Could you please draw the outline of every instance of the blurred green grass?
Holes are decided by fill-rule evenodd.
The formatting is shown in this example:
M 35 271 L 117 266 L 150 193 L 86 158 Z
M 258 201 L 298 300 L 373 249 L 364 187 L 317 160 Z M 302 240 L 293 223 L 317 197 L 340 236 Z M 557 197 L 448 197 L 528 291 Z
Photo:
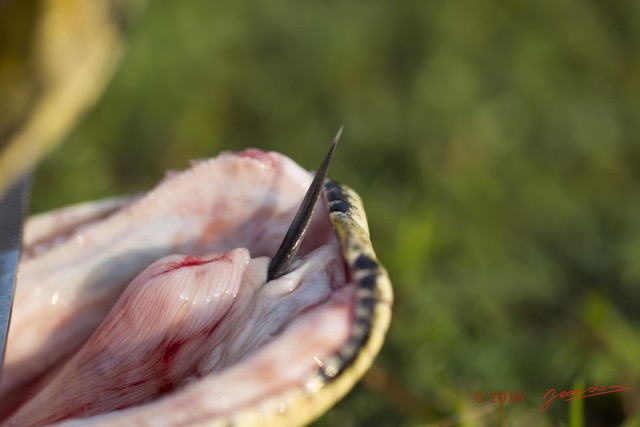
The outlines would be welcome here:
M 393 323 L 376 372 L 315 425 L 423 425 L 451 419 L 462 425 L 569 425 L 571 415 L 566 402 L 554 402 L 544 414 L 538 412 L 547 389 L 568 390 L 575 384 L 622 384 L 634 390 L 584 400 L 584 426 L 639 425 L 640 309 L 640 143 L 640 2 L 575 0 L 523 2 L 403 1 L 248 2 L 152 1 L 130 44 L 126 59 L 102 100 L 60 150 L 41 164 L 34 186 L 33 211 L 43 211 L 69 203 L 148 189 L 168 170 L 185 168 L 189 160 L 252 147 L 283 152 L 313 170 L 342 122 L 346 130 L 330 174 L 355 188 L 365 200 L 375 247 L 394 281 L 396 300 Z M 494 411 L 472 401 L 475 391 L 523 391 L 525 400 Z

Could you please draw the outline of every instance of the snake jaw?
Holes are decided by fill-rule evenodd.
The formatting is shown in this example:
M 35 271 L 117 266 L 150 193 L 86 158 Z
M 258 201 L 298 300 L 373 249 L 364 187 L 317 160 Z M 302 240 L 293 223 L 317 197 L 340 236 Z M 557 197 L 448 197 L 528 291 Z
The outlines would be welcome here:
M 40 218 L 40 231 L 26 229 L 27 251 L 13 323 L 14 335 L 9 347 L 12 378 L 0 388 L 0 419 L 7 415 L 8 398 L 31 393 L 19 387 L 35 377 L 47 359 L 68 365 L 55 351 L 75 352 L 77 348 L 62 348 L 72 340 L 83 340 L 100 321 L 95 314 L 105 308 L 90 300 L 99 292 L 102 299 L 110 286 L 117 297 L 119 283 L 106 283 L 97 272 L 128 276 L 140 262 L 139 256 L 156 259 L 159 248 L 168 253 L 187 253 L 157 260 L 124 290 L 138 306 L 111 310 L 127 321 L 110 322 L 120 341 L 103 336 L 100 341 L 108 347 L 87 346 L 99 357 L 106 355 L 108 377 L 97 382 L 71 365 L 57 381 L 68 394 L 72 382 L 83 388 L 90 382 L 97 394 L 77 393 L 52 410 L 68 411 L 59 418 L 92 417 L 85 420 L 69 420 L 70 426 L 85 422 L 103 426 L 130 423 L 169 425 L 303 425 L 318 417 L 350 390 L 369 367 L 381 347 L 390 321 L 392 300 L 391 284 L 372 249 L 362 203 L 355 192 L 331 180 L 322 180 L 323 210 L 316 210 L 301 248 L 300 266 L 265 287 L 269 261 L 302 196 L 303 185 L 311 180 L 310 174 L 282 155 L 251 150 L 238 154 L 227 153 L 166 179 L 157 189 L 139 198 L 74 207 Z M 195 362 L 198 368 L 185 378 L 163 382 L 163 376 L 153 375 L 143 388 L 156 384 L 161 395 L 131 406 L 100 407 L 99 399 L 109 390 L 117 395 L 136 395 L 141 389 L 105 383 L 164 366 L 175 371 L 176 360 Z M 135 354 L 134 349 L 151 342 L 136 336 L 126 322 L 138 317 L 141 332 L 160 337 L 130 373 L 115 375 Z M 168 316 L 165 308 L 181 304 L 175 313 L 191 313 L 191 318 L 205 323 L 191 327 L 192 336 L 186 336 L 186 325 Z M 193 311 L 217 294 L 228 299 L 219 305 L 230 313 L 211 325 L 218 310 Z M 232 272 L 239 287 L 229 285 L 209 292 L 207 286 Z M 45 407 L 30 397 L 22 415 L 45 415 Z M 25 357 L 32 336 L 44 329 L 44 338 L 31 357 Z M 94 357 L 79 357 L 80 350 L 73 356 L 91 371 L 99 365 Z M 213 180 L 221 182 L 218 195 L 196 184 Z M 43 306 L 33 307 L 30 286 L 42 293 Z M 240 194 L 228 198 L 229 176 L 234 176 Z M 57 319 L 63 313 L 70 328 L 60 328 L 58 321 L 42 322 L 35 319 Z M 214 344 L 201 361 L 193 361 L 195 352 Z M 63 395 L 52 385 L 45 401 Z M 78 278 L 78 288 L 64 288 Z M 93 285 L 84 282 L 96 278 L 104 281 Z M 43 277 L 52 294 L 44 294 Z M 272 316 L 281 317 L 285 321 L 276 325 Z M 259 335 L 261 342 L 242 339 Z M 81 404 L 78 414 L 68 408 Z M 85 260 L 90 266 L 78 267 Z M 77 306 L 72 312 L 60 311 Z

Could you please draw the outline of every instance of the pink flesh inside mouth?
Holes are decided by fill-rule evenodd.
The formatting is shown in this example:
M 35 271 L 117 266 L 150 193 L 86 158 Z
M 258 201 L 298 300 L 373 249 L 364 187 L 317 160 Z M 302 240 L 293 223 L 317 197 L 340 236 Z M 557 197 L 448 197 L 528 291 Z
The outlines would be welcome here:
M 320 201 L 292 272 L 266 283 L 267 267 L 313 177 L 288 158 L 276 153 L 248 150 L 238 154 L 224 153 L 213 159 L 201 161 L 185 172 L 171 174 L 146 196 L 73 207 L 37 217 L 27 224 L 24 255 L 20 268 L 0 394 L 0 425 L 24 426 L 55 425 L 187 424 L 227 417 L 304 386 L 318 368 L 347 341 L 353 318 L 355 287 L 348 277 L 328 216 L 325 201 Z

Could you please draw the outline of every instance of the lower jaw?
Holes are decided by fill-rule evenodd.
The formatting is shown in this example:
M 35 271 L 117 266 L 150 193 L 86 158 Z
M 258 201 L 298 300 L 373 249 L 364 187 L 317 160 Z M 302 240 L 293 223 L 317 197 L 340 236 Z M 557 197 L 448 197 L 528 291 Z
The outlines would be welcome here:
M 255 351 L 241 357 L 234 363 L 203 368 L 200 361 L 210 355 L 201 355 L 199 359 L 189 361 L 194 367 L 181 370 L 180 376 L 162 374 L 160 370 L 150 371 L 145 377 L 138 376 L 134 384 L 130 381 L 117 381 L 117 368 L 131 362 L 136 356 L 132 353 L 124 353 L 111 362 L 114 368 L 104 373 L 105 378 L 93 379 L 82 375 L 77 368 L 65 369 L 63 363 L 43 378 L 7 396 L 22 396 L 17 400 L 4 402 L 5 407 L 0 417 L 6 421 L 6 425 L 47 425 L 73 418 L 83 418 L 87 424 L 102 423 L 117 425 L 136 422 L 171 426 L 187 418 L 200 422 L 231 418 L 256 411 L 263 412 L 265 404 L 276 412 L 294 406 L 293 397 L 300 393 L 313 393 L 313 377 L 329 356 L 337 351 L 347 340 L 353 319 L 354 286 L 346 286 L 331 293 L 329 299 L 306 310 L 284 328 L 279 336 Z M 169 340 L 166 345 L 157 347 L 153 354 L 165 354 L 172 349 Z M 35 393 L 48 383 L 45 393 Z M 19 406 L 23 407 L 9 419 L 10 414 Z M 84 347 L 94 345 L 90 339 Z M 183 363 L 178 358 L 171 363 Z

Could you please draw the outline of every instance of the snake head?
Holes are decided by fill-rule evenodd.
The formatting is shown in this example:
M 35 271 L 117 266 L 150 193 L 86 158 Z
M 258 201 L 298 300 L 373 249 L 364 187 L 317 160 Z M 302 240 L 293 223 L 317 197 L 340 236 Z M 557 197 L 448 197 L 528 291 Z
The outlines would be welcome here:
M 349 391 L 369 367 L 381 347 L 391 319 L 392 293 L 388 275 L 374 254 L 362 202 L 352 189 L 316 173 L 316 186 L 312 175 L 281 154 L 250 149 L 240 153 L 224 153 L 212 159 L 197 162 L 188 170 L 170 175 L 146 195 L 81 204 L 31 218 L 25 229 L 25 248 L 20 270 L 7 349 L 5 377 L 0 387 L 0 421 L 10 425 L 235 425 L 303 425 L 318 417 Z M 297 239 L 298 252 L 289 257 L 290 265 L 277 274 L 269 273 L 288 229 L 300 229 L 292 219 L 303 204 L 306 237 Z M 302 202 L 309 187 L 320 195 L 315 211 Z

